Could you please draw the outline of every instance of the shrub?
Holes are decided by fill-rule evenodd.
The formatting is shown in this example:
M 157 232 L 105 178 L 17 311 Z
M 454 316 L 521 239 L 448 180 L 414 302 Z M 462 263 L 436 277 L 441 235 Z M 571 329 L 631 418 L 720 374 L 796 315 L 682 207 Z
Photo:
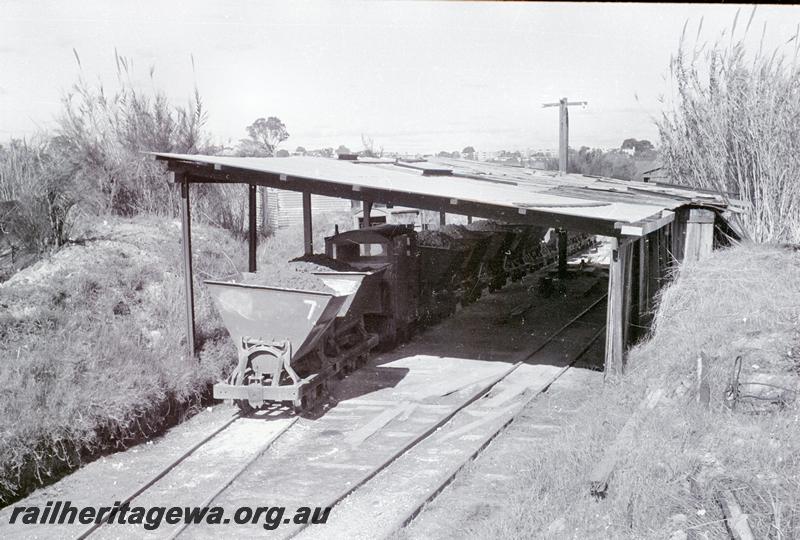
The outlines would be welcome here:
M 591 149 L 585 146 L 576 151 L 570 148 L 569 167 L 569 172 L 590 175 L 596 175 L 626 180 L 632 180 L 636 174 L 636 169 L 634 159 L 625 153 L 616 151 L 604 152 L 599 149 Z
M 75 194 L 73 179 L 64 167 L 60 152 L 52 141 L 39 137 L 31 141 L 12 140 L 7 147 L 0 146 L 0 201 L 10 201 L 0 218 L 0 237 L 7 235 L 7 242 L 27 250 L 41 252 L 51 247 L 60 247 L 68 240 L 71 210 L 75 203 Z
M 671 73 L 676 89 L 674 110 L 666 113 L 658 123 L 664 165 L 677 182 L 716 191 L 729 198 L 739 198 L 744 202 L 745 210 L 732 218 L 743 235 L 755 241 L 800 242 L 800 140 L 796 127 L 800 111 L 800 67 L 796 64 L 797 48 L 789 62 L 782 47 L 771 52 L 763 51 L 763 44 L 753 56 L 746 53 L 744 41 L 752 21 L 752 15 L 743 36 L 735 40 L 736 19 L 731 30 L 731 38 L 723 41 L 722 36 L 713 44 L 695 43 L 691 50 L 682 36 L 679 52 L 671 61 Z

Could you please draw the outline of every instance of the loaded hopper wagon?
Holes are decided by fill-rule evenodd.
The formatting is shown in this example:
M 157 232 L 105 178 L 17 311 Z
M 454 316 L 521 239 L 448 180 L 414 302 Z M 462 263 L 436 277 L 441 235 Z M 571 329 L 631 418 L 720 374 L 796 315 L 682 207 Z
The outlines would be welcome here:
M 352 371 L 366 360 L 368 354 L 378 343 L 378 337 L 365 331 L 358 309 L 369 304 L 376 292 L 373 288 L 382 270 L 365 272 L 320 272 L 320 278 L 335 292 L 331 293 L 256 285 L 206 281 L 210 293 L 237 348 L 238 364 L 227 380 L 214 386 L 214 398 L 233 400 L 243 411 L 248 412 L 269 402 L 291 402 L 296 410 L 309 409 L 324 394 L 329 380 Z

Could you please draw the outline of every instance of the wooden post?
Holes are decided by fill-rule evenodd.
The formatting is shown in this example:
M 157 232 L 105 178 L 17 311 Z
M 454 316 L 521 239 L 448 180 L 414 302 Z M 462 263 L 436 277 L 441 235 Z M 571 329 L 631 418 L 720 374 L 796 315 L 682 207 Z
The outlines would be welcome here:
M 249 260 L 248 267 L 248 272 L 256 272 L 257 225 L 257 215 L 256 211 L 257 193 L 257 186 L 253 184 L 249 184 L 249 190 L 248 211 L 249 209 L 248 220 Z
M 680 208 L 675 211 L 675 219 L 671 225 L 672 227 L 671 241 L 672 240 L 671 248 L 674 258 L 678 261 L 682 261 L 684 257 L 684 251 L 686 234 L 687 222 L 689 215 L 689 208 Z
M 363 200 L 362 205 L 363 213 L 362 224 L 362 228 L 366 228 L 370 227 L 371 215 L 370 217 L 372 206 L 372 201 Z
M 660 277 L 658 237 L 658 231 L 650 233 L 647 237 L 647 260 L 648 264 L 647 275 L 648 306 L 652 308 L 655 296 L 658 291 L 661 282 Z
M 620 375 L 623 370 L 623 295 L 624 289 L 623 276 L 624 262 L 618 238 L 611 238 L 612 255 L 609 265 L 609 282 L 607 304 L 606 339 L 605 352 L 605 377 Z
M 568 113 L 567 98 L 562 98 L 559 102 L 560 117 L 559 128 L 559 172 L 566 174 L 568 169 L 568 158 L 569 130 Z
M 689 262 L 694 262 L 700 260 L 712 252 L 713 246 L 713 238 L 715 214 L 714 211 L 706 209 L 690 209 L 689 216 L 686 225 L 686 234 L 684 252 L 684 261 Z
M 649 301 L 647 272 L 648 268 L 647 263 L 647 246 L 646 248 L 647 237 L 643 236 L 638 241 L 637 246 L 638 250 L 637 281 L 637 294 L 636 299 L 637 305 L 637 323 L 639 326 L 637 334 L 641 335 L 649 323 Z
M 545 103 L 542 107 L 550 107 L 559 106 L 559 172 L 567 174 L 568 166 L 569 135 L 568 130 L 568 105 L 587 105 L 586 101 L 578 102 L 569 102 L 567 98 L 561 98 L 558 103 Z
M 444 211 L 440 211 L 439 216 L 439 223 L 440 227 L 444 227 L 446 224 L 446 214 Z
M 304 253 L 307 255 L 313 255 L 313 240 L 312 217 L 311 196 L 310 192 L 303 192 L 302 196 L 303 218 L 304 244 Z
M 370 227 L 372 203 L 372 201 L 364 200 L 362 204 L 363 212 L 362 224 L 361 228 L 366 228 Z M 369 257 L 371 254 L 371 247 L 368 243 L 363 245 L 364 255 Z
M 623 349 L 627 348 L 633 341 L 633 332 L 635 331 L 631 326 L 632 319 L 631 315 L 636 305 L 633 300 L 633 261 L 634 245 L 631 241 L 624 244 L 620 243 L 620 256 L 623 262 L 623 280 L 624 284 L 623 295 L 622 325 L 623 331 Z
M 567 275 L 567 251 L 568 235 L 566 230 L 562 228 L 558 228 L 558 277 L 561 279 L 565 279 Z
M 628 259 L 630 260 L 629 281 L 626 291 L 630 292 L 629 298 L 625 299 L 628 307 L 628 337 L 625 343 L 633 343 L 639 338 L 641 327 L 641 285 L 640 273 L 641 261 L 641 250 L 640 246 L 643 241 L 641 237 L 631 244 Z
M 188 174 L 181 172 L 175 174 L 180 176 L 181 204 L 182 236 L 183 261 L 185 284 L 185 300 L 187 331 L 187 343 L 190 357 L 194 358 L 196 354 L 194 301 L 191 236 L 191 218 Z
M 269 226 L 268 215 L 268 188 L 265 186 L 260 189 L 261 210 L 261 214 L 260 225 L 262 231 L 267 231 Z
M 468 224 L 472 224 L 473 220 L 473 217 L 470 215 L 468 215 L 467 218 L 467 222 Z

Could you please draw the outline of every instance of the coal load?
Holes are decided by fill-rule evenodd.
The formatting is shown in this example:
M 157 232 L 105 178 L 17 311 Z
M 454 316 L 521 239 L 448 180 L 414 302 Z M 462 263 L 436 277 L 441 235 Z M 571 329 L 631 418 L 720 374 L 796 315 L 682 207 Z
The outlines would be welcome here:
M 314 254 L 310 255 L 304 255 L 291 260 L 289 264 L 300 272 L 328 272 L 332 271 L 341 272 L 347 272 L 356 271 L 358 270 L 345 262 L 334 259 L 323 254 Z
M 490 220 L 480 220 L 466 226 L 468 229 L 474 231 L 503 231 L 503 225 L 497 222 Z
M 422 230 L 417 235 L 417 243 L 421 246 L 441 248 L 452 249 L 464 249 L 464 244 L 458 239 L 440 230 Z
M 443 227 L 440 231 L 455 239 L 465 239 L 474 238 L 474 235 L 465 226 L 461 225 L 450 224 Z
M 254 273 L 243 273 L 240 283 L 272 287 L 305 290 L 326 293 L 335 293 L 320 278 L 311 272 L 317 270 L 309 270 L 305 267 L 307 263 L 291 264 L 276 264 L 266 265 Z

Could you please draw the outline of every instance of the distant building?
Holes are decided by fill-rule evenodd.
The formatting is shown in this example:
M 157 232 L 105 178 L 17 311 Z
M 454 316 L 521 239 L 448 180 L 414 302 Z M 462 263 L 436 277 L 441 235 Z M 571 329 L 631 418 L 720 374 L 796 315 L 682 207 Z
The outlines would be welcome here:
M 637 181 L 652 182 L 670 182 L 668 174 L 661 164 L 658 160 L 649 160 L 645 161 L 635 161 L 636 174 L 633 179 Z
M 273 229 L 285 228 L 292 225 L 303 224 L 302 192 L 284 190 L 268 187 L 259 187 L 256 207 L 257 213 L 257 223 L 262 227 Z M 351 200 L 315 195 L 311 195 L 312 216 L 320 214 L 351 211 Z M 263 213 L 266 207 L 266 215 Z
M 529 162 L 529 167 L 533 169 L 543 170 L 547 170 L 547 163 L 546 159 L 542 158 L 532 158 Z

